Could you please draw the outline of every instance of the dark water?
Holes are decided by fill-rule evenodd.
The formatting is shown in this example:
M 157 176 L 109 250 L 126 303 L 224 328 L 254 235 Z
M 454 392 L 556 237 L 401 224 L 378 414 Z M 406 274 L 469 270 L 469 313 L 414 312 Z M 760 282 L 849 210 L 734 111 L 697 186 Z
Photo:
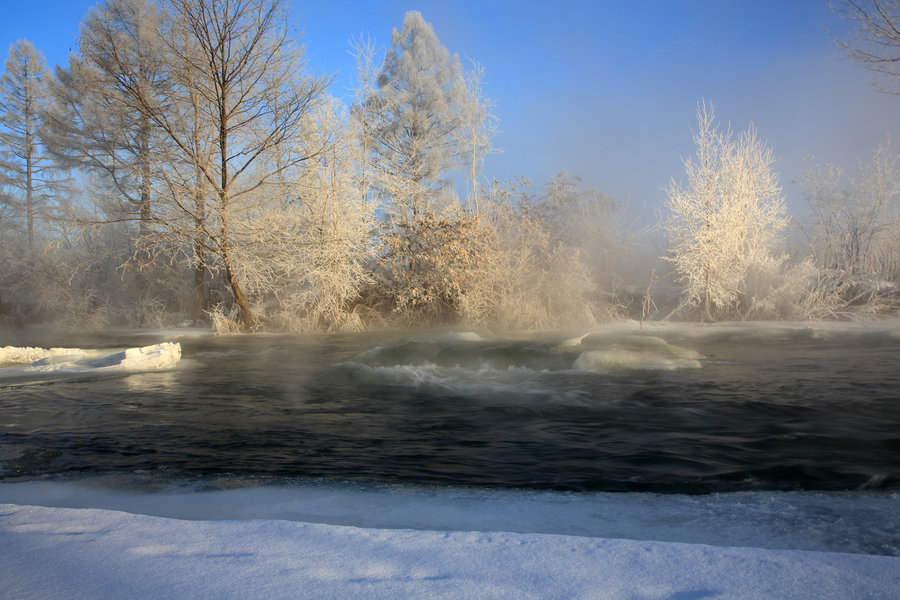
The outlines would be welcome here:
M 176 337 L 78 340 L 80 347 L 124 348 L 168 340 L 180 341 L 184 358 L 175 370 L 144 373 L 58 373 L 40 376 L 0 366 L 0 480 L 62 475 L 147 472 L 182 477 L 221 475 L 535 489 L 704 493 L 741 490 L 900 490 L 900 334 L 884 330 L 820 333 L 809 330 L 704 329 L 679 332 L 593 333 L 577 345 L 560 345 L 566 337 L 469 340 L 455 336 L 424 335 Z

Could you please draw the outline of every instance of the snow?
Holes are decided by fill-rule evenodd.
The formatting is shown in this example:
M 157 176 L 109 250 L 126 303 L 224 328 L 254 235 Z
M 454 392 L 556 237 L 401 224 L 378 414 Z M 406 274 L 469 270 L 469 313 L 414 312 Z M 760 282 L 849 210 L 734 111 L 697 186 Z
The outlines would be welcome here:
M 174 368 L 181 358 L 181 347 L 179 343 L 164 342 L 158 344 L 115 351 L 109 349 L 48 348 L 6 346 L 0 349 L 0 363 L 3 369 L 2 375 L 19 375 L 31 373 L 83 373 L 93 371 L 104 372 L 114 370 L 137 371 L 161 370 Z
M 96 509 L 67 509 L 2 504 L 0 508 L 0 542 L 1 596 L 12 598 L 214 598 L 706 598 L 896 598 L 900 592 L 900 559 L 894 557 L 728 547 L 539 534 L 389 530 L 280 521 L 186 521 Z
M 0 349 L 0 365 L 8 366 L 11 365 L 29 365 L 39 361 L 58 360 L 63 359 L 71 361 L 83 360 L 88 357 L 88 351 L 79 349 L 67 348 L 49 348 L 5 346 Z
M 602 494 L 598 495 L 332 486 L 274 487 L 154 492 L 116 491 L 107 486 L 38 481 L 0 484 L 0 598 L 284 598 L 782 598 L 900 598 L 900 557 L 868 554 L 753 547 L 758 543 L 791 544 L 776 533 L 785 528 L 801 534 L 816 519 L 766 524 L 765 511 L 772 517 L 824 504 L 839 512 L 860 502 L 860 515 L 875 509 L 883 521 L 896 520 L 898 497 L 886 494 L 812 495 L 744 494 L 707 497 Z M 676 539 L 705 528 L 701 514 L 719 514 L 730 506 L 731 520 L 711 520 L 703 542 L 661 541 L 657 533 Z M 608 534 L 618 530 L 644 539 L 622 539 L 589 531 L 602 522 Z M 533 532 L 533 528 L 578 531 L 583 518 L 585 535 Z M 826 547 L 837 540 L 800 540 L 799 545 Z M 819 523 L 834 535 L 859 535 Z M 734 530 L 716 543 L 716 529 Z M 150 510 L 170 516 L 139 514 Z M 522 531 L 505 531 L 516 524 Z

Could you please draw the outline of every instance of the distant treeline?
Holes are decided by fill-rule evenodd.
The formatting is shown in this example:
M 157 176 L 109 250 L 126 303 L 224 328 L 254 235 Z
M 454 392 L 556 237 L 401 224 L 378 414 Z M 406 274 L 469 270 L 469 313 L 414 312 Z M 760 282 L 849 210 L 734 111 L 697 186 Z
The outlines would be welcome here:
M 308 71 L 285 0 L 106 0 L 87 12 L 69 62 L 50 73 L 40 52 L 25 39 L 11 46 L 0 89 L 0 318 L 13 326 L 48 320 L 78 329 L 212 322 L 219 330 L 361 330 L 374 327 L 456 325 L 501 329 L 539 329 L 581 326 L 617 318 L 826 318 L 861 312 L 896 313 L 900 272 L 897 158 L 882 147 L 849 183 L 833 166 L 812 166 L 802 184 L 811 212 L 798 228 L 806 242 L 787 255 L 785 239 L 790 223 L 774 170 L 774 156 L 752 127 L 736 137 L 718 130 L 711 105 L 699 104 L 695 156 L 686 162 L 686 180 L 667 189 L 666 248 L 656 265 L 635 258 L 642 233 L 624 224 L 621 204 L 564 173 L 542 184 L 494 181 L 481 172 L 496 130 L 491 101 L 483 95 L 483 69 L 474 61 L 465 69 L 418 12 L 408 12 L 382 57 L 371 40 L 361 37 L 352 47 L 357 69 L 355 99 L 347 106 L 327 93 L 333 78 Z

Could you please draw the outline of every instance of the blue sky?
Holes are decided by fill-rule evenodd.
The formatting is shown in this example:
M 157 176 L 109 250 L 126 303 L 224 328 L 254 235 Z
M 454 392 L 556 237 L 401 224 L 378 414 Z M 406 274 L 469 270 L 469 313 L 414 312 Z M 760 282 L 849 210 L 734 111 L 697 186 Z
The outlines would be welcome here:
M 713 103 L 721 122 L 739 131 L 754 122 L 775 153 L 780 180 L 792 212 L 799 214 L 804 206 L 793 181 L 804 169 L 806 155 L 855 171 L 858 159 L 867 160 L 876 146 L 891 138 L 900 140 L 900 97 L 873 91 L 871 74 L 842 56 L 828 32 L 846 33 L 848 26 L 833 16 L 825 0 L 573 1 L 533 2 L 425 0 L 420 2 L 335 0 L 326 2 L 292 2 L 299 29 L 303 30 L 310 69 L 337 75 L 332 94 L 347 96 L 355 63 L 348 51 L 351 37 L 369 34 L 383 50 L 389 43 L 391 28 L 400 27 L 406 10 L 420 10 L 452 53 L 481 62 L 486 70 L 486 95 L 494 100 L 500 131 L 494 143 L 504 151 L 488 158 L 484 175 L 504 179 L 520 175 L 539 183 L 563 169 L 627 204 L 631 216 L 650 222 L 663 202 L 667 183 L 683 176 L 682 159 L 692 153 L 691 132 L 697 103 L 703 98 Z M 52 64 L 63 63 L 75 43 L 79 22 L 94 0 L 0 0 L 0 47 L 6 48 L 19 37 L 31 39 Z

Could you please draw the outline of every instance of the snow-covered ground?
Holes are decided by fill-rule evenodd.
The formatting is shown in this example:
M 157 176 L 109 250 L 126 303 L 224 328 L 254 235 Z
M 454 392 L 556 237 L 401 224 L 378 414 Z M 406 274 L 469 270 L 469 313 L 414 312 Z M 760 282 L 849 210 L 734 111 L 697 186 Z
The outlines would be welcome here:
M 645 598 L 686 599 L 723 598 L 839 599 L 900 597 L 900 557 L 805 549 L 855 548 L 853 538 L 883 527 L 885 542 L 897 541 L 897 494 L 728 494 L 708 497 L 479 491 L 321 485 L 143 492 L 113 489 L 117 484 L 36 482 L 0 484 L 0 598 Z

